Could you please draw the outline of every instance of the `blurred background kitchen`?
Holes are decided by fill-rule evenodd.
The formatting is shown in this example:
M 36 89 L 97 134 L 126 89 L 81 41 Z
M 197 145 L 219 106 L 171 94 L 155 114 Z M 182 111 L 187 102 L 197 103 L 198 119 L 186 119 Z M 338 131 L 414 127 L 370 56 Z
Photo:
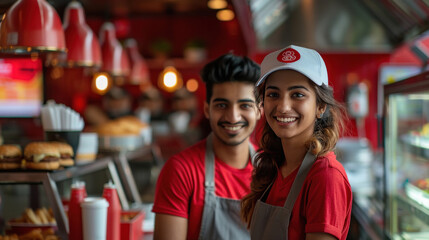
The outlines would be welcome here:
M 429 94 L 429 79 L 427 69 L 429 50 L 429 1 L 423 0 L 150 0 L 80 0 L 1 0 L 0 5 L 1 23 L 0 44 L 0 143 L 24 146 L 30 142 L 46 140 L 40 109 L 50 100 L 68 107 L 80 115 L 85 123 L 82 133 L 97 134 L 97 155 L 91 162 L 96 161 L 103 156 L 115 156 L 127 164 L 124 170 L 132 170 L 132 180 L 123 177 L 121 164 L 117 165 L 125 197 L 131 203 L 151 204 L 157 174 L 164 161 L 174 154 L 206 136 L 210 130 L 202 111 L 206 91 L 198 73 L 206 63 L 227 52 L 248 56 L 259 64 L 267 52 L 293 44 L 317 49 L 325 60 L 335 97 L 346 105 L 349 115 L 348 130 L 337 146 L 337 154 L 347 171 L 354 193 L 353 216 L 349 239 L 429 239 Z M 23 194 L 7 187 L 7 180 L 0 195 L 0 223 L 14 216 L 7 210 L 8 196 Z M 135 134 L 120 129 L 116 121 L 131 116 L 139 120 L 138 138 L 118 139 Z M 73 179 L 59 178 L 58 191 L 61 198 L 66 198 Z M 26 199 L 22 205 L 39 205 Z M 85 168 L 86 164 L 75 164 L 80 168 Z

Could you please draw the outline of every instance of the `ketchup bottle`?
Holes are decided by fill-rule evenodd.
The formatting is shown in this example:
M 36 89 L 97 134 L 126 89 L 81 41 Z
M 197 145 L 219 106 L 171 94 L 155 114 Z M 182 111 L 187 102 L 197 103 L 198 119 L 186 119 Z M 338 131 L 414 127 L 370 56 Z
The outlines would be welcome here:
M 121 206 L 119 200 L 119 199 L 115 185 L 113 184 L 110 181 L 104 185 L 104 188 L 102 196 L 103 197 L 108 201 L 109 205 L 107 211 L 107 225 L 106 240 L 120 240 L 120 224 L 121 210 Z
M 78 182 L 73 183 L 71 187 L 71 192 L 68 212 L 69 228 L 69 239 L 78 240 L 83 240 L 82 221 L 82 213 L 81 209 L 80 204 L 84 199 L 87 195 L 85 187 L 85 183 L 81 181 L 76 181 Z

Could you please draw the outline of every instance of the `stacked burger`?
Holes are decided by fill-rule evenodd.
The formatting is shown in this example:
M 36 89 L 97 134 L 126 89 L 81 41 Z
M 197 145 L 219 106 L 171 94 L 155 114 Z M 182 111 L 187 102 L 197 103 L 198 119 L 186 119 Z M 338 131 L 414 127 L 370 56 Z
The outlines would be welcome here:
M 74 159 L 73 161 L 74 152 L 72 148 L 69 144 L 62 142 L 31 142 L 24 147 L 24 157 L 20 146 L 11 144 L 0 145 L 0 169 L 7 170 L 24 168 L 28 169 L 45 170 L 53 170 L 58 169 L 61 167 L 69 167 L 74 165 Z
M 74 162 L 72 158 L 74 154 L 73 150 L 69 144 L 60 142 L 33 142 L 26 145 L 24 150 L 25 164 L 25 168 L 29 169 L 48 170 L 54 170 L 60 168 L 61 166 L 66 167 L 74 165 Z
M 4 145 L 0 145 L 0 169 L 17 169 L 21 168 L 22 160 L 22 153 L 21 149 L 18 145 L 6 144 Z
M 60 167 L 69 167 L 74 165 L 74 159 L 73 161 L 74 152 L 72 147 L 68 143 L 62 142 L 49 142 L 58 150 L 60 154 L 60 158 L 59 161 Z

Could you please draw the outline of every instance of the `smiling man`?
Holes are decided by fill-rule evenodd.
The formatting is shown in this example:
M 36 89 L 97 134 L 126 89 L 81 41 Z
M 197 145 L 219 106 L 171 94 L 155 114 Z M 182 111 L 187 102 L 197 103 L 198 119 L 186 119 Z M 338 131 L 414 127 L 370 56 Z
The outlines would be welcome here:
M 246 57 L 241 57 L 230 54 L 226 54 L 207 64 L 201 72 L 201 76 L 206 85 L 206 101 L 204 105 L 204 114 L 209 121 L 212 132 L 207 138 L 170 158 L 163 167 L 158 179 L 153 210 L 156 214 L 154 239 L 250 239 L 248 231 L 240 216 L 240 199 L 250 191 L 251 174 L 253 167 L 251 159 L 256 148 L 249 139 L 261 115 L 255 96 L 254 86 L 260 75 L 260 69 L 258 65 Z

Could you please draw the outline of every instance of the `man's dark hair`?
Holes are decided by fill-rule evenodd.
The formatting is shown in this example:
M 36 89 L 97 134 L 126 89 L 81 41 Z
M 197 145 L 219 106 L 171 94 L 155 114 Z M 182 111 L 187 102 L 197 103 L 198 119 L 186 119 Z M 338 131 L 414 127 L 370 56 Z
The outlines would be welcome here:
M 259 65 L 254 62 L 246 56 L 242 57 L 233 54 L 229 53 L 219 57 L 206 65 L 202 70 L 200 74 L 202 79 L 206 85 L 206 100 L 208 104 L 212 96 L 213 89 L 213 85 L 226 82 L 247 82 L 252 84 L 256 83 L 260 76 L 260 69 Z

